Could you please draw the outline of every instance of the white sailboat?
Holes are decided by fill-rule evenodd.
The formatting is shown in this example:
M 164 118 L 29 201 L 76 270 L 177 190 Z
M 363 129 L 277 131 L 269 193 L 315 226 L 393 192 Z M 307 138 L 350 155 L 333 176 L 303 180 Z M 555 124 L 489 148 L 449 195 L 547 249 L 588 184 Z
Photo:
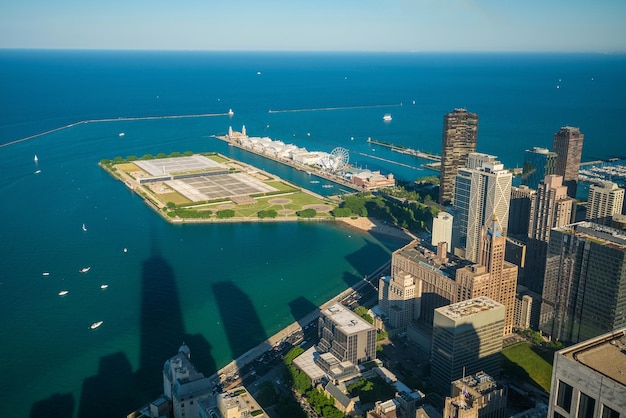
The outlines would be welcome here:
M 37 163 L 38 162 L 38 158 L 36 154 L 34 157 L 34 162 Z

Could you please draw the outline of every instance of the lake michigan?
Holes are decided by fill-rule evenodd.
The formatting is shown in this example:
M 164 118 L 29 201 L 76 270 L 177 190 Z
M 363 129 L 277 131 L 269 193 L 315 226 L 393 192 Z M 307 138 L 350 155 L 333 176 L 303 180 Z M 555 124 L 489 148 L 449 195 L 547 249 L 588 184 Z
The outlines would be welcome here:
M 621 127 L 626 108 L 626 57 L 622 55 L 230 53 L 0 50 L 0 146 L 0 191 L 3 203 L 0 207 L 0 359 L 0 400 L 4 416 L 59 417 L 120 416 L 156 397 L 162 389 L 161 366 L 185 340 L 200 371 L 209 374 L 382 265 L 404 243 L 330 223 L 168 225 L 137 196 L 98 167 L 100 159 L 157 153 L 215 151 L 254 165 L 321 194 L 340 193 L 339 186 L 324 188 L 311 182 L 307 174 L 232 147 L 212 137 L 245 126 L 250 136 L 267 136 L 314 150 L 329 151 L 340 146 L 350 150 L 350 163 L 409 180 L 436 174 L 421 167 L 425 161 L 366 142 L 370 138 L 440 154 L 443 114 L 459 106 L 479 114 L 478 151 L 497 155 L 509 167 L 522 166 L 524 150 L 536 146 L 551 147 L 553 134 L 563 125 L 578 126 L 585 135 L 583 161 L 626 156 L 626 144 Z M 220 114 L 176 119 L 122 120 L 117 118 Z M 32 136 L 81 121 L 91 121 L 21 141 Z M 105 321 L 97 330 L 88 328 L 95 321 Z

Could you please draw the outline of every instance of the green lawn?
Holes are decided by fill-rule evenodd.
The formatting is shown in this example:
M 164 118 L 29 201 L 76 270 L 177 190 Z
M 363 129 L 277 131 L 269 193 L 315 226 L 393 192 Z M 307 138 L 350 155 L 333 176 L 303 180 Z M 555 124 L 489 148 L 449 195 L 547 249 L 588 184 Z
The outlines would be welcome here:
M 536 384 L 543 388 L 546 392 L 550 392 L 550 387 L 552 372 L 552 364 L 554 351 L 533 345 L 529 343 L 520 343 L 503 349 L 503 367 L 505 374 L 512 378 L 521 380 Z

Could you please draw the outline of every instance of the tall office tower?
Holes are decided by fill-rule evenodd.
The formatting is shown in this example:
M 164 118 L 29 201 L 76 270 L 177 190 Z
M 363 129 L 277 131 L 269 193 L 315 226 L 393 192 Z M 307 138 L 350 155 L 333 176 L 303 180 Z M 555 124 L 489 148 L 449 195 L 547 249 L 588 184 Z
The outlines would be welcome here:
M 545 262 L 551 229 L 572 223 L 575 215 L 576 200 L 567 195 L 567 187 L 562 184 L 562 177 L 557 175 L 547 175 L 540 184 L 536 194 L 528 228 L 527 253 L 523 284 L 534 292 L 541 294 L 543 290 L 543 281 L 545 269 Z
M 496 216 L 494 215 L 489 227 L 483 227 L 478 263 L 474 265 L 458 269 L 456 275 L 459 301 L 474 298 L 480 296 L 486 296 L 500 303 L 506 307 L 503 331 L 506 335 L 512 333 L 515 313 L 515 301 L 518 267 L 504 260 L 504 256 L 506 244 L 506 239 L 501 232 L 501 228 Z
M 372 360 L 376 358 L 376 328 L 351 311 L 339 304 L 335 304 L 320 311 L 318 331 L 320 339 L 318 346 L 320 352 L 330 352 L 340 361 L 349 361 L 356 365 L 363 362 Z
M 499 377 L 505 312 L 505 307 L 501 304 L 486 297 L 479 297 L 436 309 L 434 314 L 431 357 L 431 377 L 434 384 L 446 391 L 450 389 L 450 383 L 469 374 L 474 374 L 483 371 L 493 377 Z
M 190 350 L 184 343 L 179 349 L 179 353 L 166 361 L 163 370 L 163 375 L 164 395 L 171 401 L 173 409 L 173 417 L 176 418 L 184 417 L 186 411 L 197 411 L 196 405 L 193 405 L 195 399 L 205 397 L 211 394 L 213 385 L 211 380 L 196 370 L 190 359 Z
M 540 330 L 557 340 L 576 343 L 626 326 L 626 237 L 626 232 L 589 222 L 580 222 L 551 229 L 545 273 L 540 320 Z
M 512 187 L 511 190 L 508 229 L 508 234 L 518 237 L 525 240 L 527 236 L 530 217 L 534 208 L 536 192 L 536 188 L 532 189 L 524 185 L 517 187 Z
M 497 216 L 501 226 L 502 235 L 507 235 L 512 178 L 512 173 L 505 169 L 500 162 L 495 163 L 485 163 L 479 168 L 473 169 L 461 168 L 456 177 L 455 193 L 459 197 L 454 202 L 454 208 L 457 212 L 461 246 L 465 241 L 465 258 L 473 262 L 477 262 L 482 231 L 482 227 L 489 224 L 493 215 Z
M 442 143 L 442 156 L 441 160 L 439 204 L 448 204 L 454 201 L 454 187 L 455 177 L 459 169 L 466 166 L 468 154 L 476 150 L 478 123 L 478 115 L 473 113 L 468 112 L 464 109 L 456 109 L 452 112 L 444 115 L 444 121 Z
M 497 383 L 492 377 L 482 371 L 475 374 L 466 376 L 461 379 L 451 382 L 452 388 L 450 397 L 446 397 L 444 409 L 443 418 L 506 418 L 507 387 Z
M 419 319 L 422 323 L 432 326 L 434 311 L 435 309 L 458 301 L 458 292 L 455 277 L 457 270 L 471 264 L 466 260 L 447 253 L 444 257 L 436 252 L 432 247 L 428 248 L 423 244 L 416 240 L 397 250 L 392 254 L 391 263 L 391 275 L 401 277 L 407 273 L 415 278 L 416 286 L 419 286 L 419 296 L 416 288 L 416 296 L 419 300 L 415 307 L 414 319 Z M 379 300 L 379 305 L 383 306 L 383 302 Z
M 590 186 L 586 214 L 586 219 L 593 222 L 603 225 L 611 226 L 613 216 L 621 214 L 624 200 L 624 190 L 612 182 L 606 181 L 598 184 L 594 184 Z
M 552 152 L 545 148 L 535 147 L 531 150 L 526 150 L 523 165 L 522 184 L 527 186 L 532 189 L 537 189 L 540 182 L 544 179 L 546 175 L 555 174 L 556 170 L 557 154 L 556 152 Z
M 431 244 L 436 247 L 440 242 L 446 242 L 448 251 L 452 249 L 452 239 L 453 217 L 450 213 L 444 212 L 439 212 L 437 217 L 433 218 L 432 235 Z
M 553 151 L 557 153 L 556 169 L 555 174 L 559 175 L 563 177 L 563 183 L 568 189 L 568 197 L 576 198 L 579 168 L 581 160 L 584 136 L 577 127 L 566 126 L 561 128 L 558 132 L 554 134 Z
M 476 152 L 472 152 L 468 154 L 467 161 L 465 168 L 473 169 L 477 169 L 481 167 L 485 164 L 497 164 L 500 162 L 496 159 L 499 157 L 493 155 L 482 153 Z
M 626 379 L 625 375 L 626 367 L 626 328 L 615 332 L 607 333 L 556 352 L 554 357 L 549 404 L 547 416 L 552 417 L 575 418 L 579 417 L 602 418 L 617 418 L 626 416 Z
M 384 276 L 379 279 L 379 307 L 386 315 L 387 319 L 386 323 L 390 330 L 393 334 L 405 331 L 408 324 L 414 319 L 418 319 L 415 315 L 419 316 L 419 298 L 421 295 L 421 282 L 416 280 L 412 275 L 405 272 L 401 272 L 390 276 Z

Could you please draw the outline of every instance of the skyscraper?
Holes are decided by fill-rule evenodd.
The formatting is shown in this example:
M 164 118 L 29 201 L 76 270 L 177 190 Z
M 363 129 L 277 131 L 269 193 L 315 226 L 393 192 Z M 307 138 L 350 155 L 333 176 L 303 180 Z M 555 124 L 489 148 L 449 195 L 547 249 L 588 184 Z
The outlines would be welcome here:
M 591 185 L 589 189 L 589 194 L 586 213 L 586 219 L 599 224 L 608 226 L 612 225 L 612 219 L 614 215 L 621 214 L 623 205 L 625 191 L 616 184 L 608 181 Z
M 456 109 L 452 112 L 444 115 L 444 121 L 442 143 L 442 156 L 441 161 L 439 203 L 446 204 L 453 203 L 455 187 L 454 189 L 455 177 L 459 169 L 466 166 L 468 154 L 476 150 L 478 122 L 478 115 L 473 113 L 468 112 L 464 109 Z
M 626 232 L 589 222 L 581 222 L 551 229 L 544 280 L 540 321 L 540 330 L 558 340 L 576 343 L 626 326 Z
M 453 217 L 452 215 L 446 212 L 439 212 L 437 217 L 433 218 L 432 235 L 431 244 L 436 247 L 440 242 L 446 242 L 448 251 L 452 250 L 452 239 Z
M 550 238 L 550 230 L 573 222 L 575 214 L 576 200 L 567 196 L 567 187 L 562 184 L 562 177 L 557 175 L 547 175 L 539 185 L 532 208 L 528 229 L 527 256 L 526 260 L 523 284 L 534 292 L 541 294 L 543 287 L 543 282 L 547 249 Z
M 442 307 L 436 309 L 434 314 L 431 359 L 431 375 L 433 383 L 445 390 L 449 390 L 452 382 L 463 377 L 463 375 L 473 374 L 483 371 L 493 377 L 499 376 L 503 335 L 505 308 L 502 304 L 483 296 Z
M 554 134 L 553 146 L 553 150 L 557 155 L 555 174 L 559 175 L 563 177 L 563 183 L 568 189 L 567 195 L 576 199 L 577 184 L 583 145 L 584 136 L 577 127 L 564 126 L 558 132 Z
M 537 190 L 540 182 L 544 179 L 546 175 L 555 174 L 556 168 L 557 154 L 548 150 L 547 148 L 535 147 L 531 150 L 526 150 L 523 165 L 522 184 L 527 186 L 532 189 Z
M 464 168 L 460 169 L 457 175 L 455 188 L 459 198 L 454 200 L 454 207 L 458 216 L 458 231 L 460 239 L 454 238 L 455 242 L 465 243 L 465 258 L 473 262 L 477 262 L 479 249 L 483 226 L 489 225 L 495 213 L 501 226 L 501 233 L 506 236 L 508 224 L 512 177 L 512 173 L 505 169 L 501 163 L 495 160 L 495 163 L 485 163 L 478 168 L 472 169 Z
M 503 330 L 505 335 L 512 333 L 515 313 L 515 302 L 518 267 L 504 260 L 506 243 L 506 239 L 502 234 L 500 225 L 495 214 L 491 220 L 489 227 L 483 227 L 477 264 L 460 268 L 456 272 L 456 282 L 459 301 L 465 300 L 481 296 L 486 296 L 500 303 L 505 306 L 505 318 Z

